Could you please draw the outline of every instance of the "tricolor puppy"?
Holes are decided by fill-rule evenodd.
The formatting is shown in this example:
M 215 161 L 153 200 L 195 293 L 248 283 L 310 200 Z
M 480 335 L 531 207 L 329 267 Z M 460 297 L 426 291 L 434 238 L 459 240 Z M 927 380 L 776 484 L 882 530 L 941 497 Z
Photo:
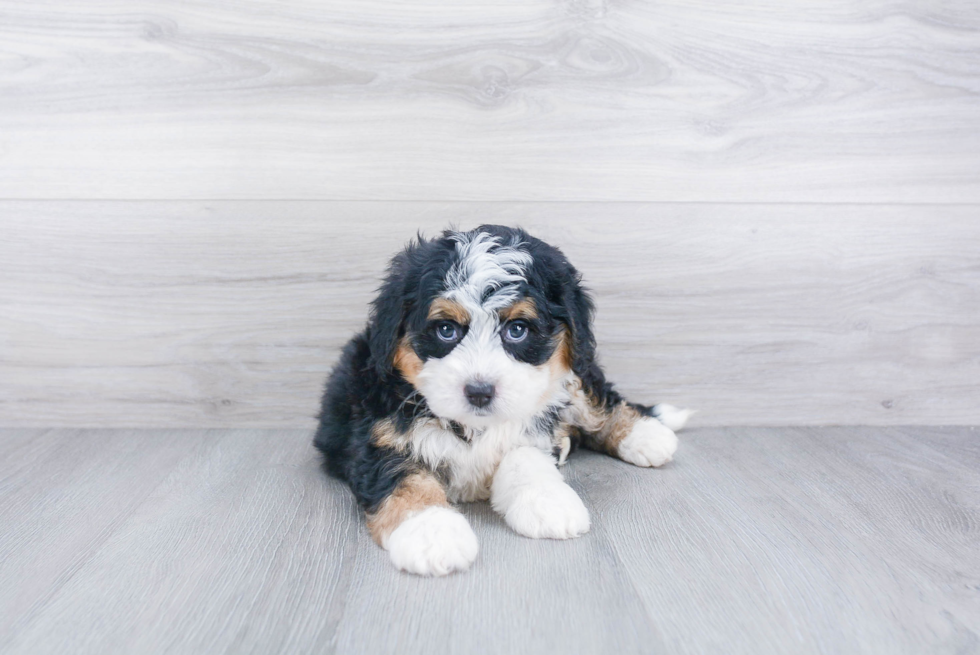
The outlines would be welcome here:
M 597 363 L 591 323 L 593 304 L 581 286 L 579 274 L 559 250 L 517 229 L 487 225 L 468 232 L 446 231 L 439 239 L 415 241 L 393 259 L 365 330 L 350 341 L 327 383 L 315 444 L 324 453 L 326 470 L 347 482 L 367 514 L 367 528 L 398 568 L 422 575 L 443 575 L 470 567 L 479 548 L 473 530 L 452 504 L 487 499 L 513 530 L 526 537 L 563 539 L 581 536 L 591 528 L 588 511 L 557 469 L 577 443 L 645 468 L 669 463 L 678 445 L 674 431 L 684 424 L 689 413 L 666 405 L 646 406 L 628 402 L 613 389 Z

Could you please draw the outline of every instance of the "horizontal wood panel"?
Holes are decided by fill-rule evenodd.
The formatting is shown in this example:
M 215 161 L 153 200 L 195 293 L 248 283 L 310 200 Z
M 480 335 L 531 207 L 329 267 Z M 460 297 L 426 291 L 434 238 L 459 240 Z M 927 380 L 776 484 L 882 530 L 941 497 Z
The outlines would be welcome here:
M 321 384 L 344 342 L 361 327 L 387 259 L 420 229 L 431 235 L 453 222 L 464 229 L 486 222 L 521 225 L 562 248 L 583 273 L 597 300 L 599 352 L 611 378 L 635 400 L 668 402 L 697 408 L 699 425 L 976 424 L 980 416 L 980 228 L 976 206 L 930 206 L 521 203 L 164 202 L 7 202 L 0 203 L 4 234 L 0 248 L 0 424 L 20 426 L 313 426 Z
M 0 5 L 0 198 L 554 200 L 980 203 L 980 6 L 975 2 L 905 3 L 894 0 L 787 3 L 776 0 L 631 2 L 528 0 L 408 3 L 342 2 L 338 0 L 139 2 L 43 0 Z

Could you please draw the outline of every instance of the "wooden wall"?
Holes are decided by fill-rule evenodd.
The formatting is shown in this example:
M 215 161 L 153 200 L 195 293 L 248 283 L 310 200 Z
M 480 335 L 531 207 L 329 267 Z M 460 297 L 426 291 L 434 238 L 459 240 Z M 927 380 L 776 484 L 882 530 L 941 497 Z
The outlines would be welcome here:
M 600 351 L 611 377 L 635 398 L 695 406 L 699 425 L 976 424 L 980 414 L 980 4 L 957 0 L 914 4 L 898 0 L 799 2 L 440 0 L 423 3 L 322 0 L 0 2 L 0 426 L 312 426 L 320 387 L 343 342 L 360 327 L 386 260 L 416 232 L 491 222 L 519 224 L 564 248 L 596 294 Z

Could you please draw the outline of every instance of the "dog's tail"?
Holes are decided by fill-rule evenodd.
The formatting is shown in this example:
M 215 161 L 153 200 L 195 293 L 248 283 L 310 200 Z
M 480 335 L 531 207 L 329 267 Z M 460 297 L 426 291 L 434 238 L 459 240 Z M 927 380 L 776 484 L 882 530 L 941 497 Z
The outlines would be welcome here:
M 690 409 L 681 408 L 665 403 L 661 403 L 651 407 L 651 414 L 669 429 L 677 431 L 683 428 L 694 411 Z

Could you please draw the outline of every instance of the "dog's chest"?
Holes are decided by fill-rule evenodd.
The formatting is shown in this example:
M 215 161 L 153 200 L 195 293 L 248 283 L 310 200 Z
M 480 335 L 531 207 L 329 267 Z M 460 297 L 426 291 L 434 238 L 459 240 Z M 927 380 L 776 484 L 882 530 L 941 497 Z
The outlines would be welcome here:
M 428 467 L 445 475 L 447 482 L 447 496 L 451 502 L 466 502 L 489 499 L 493 475 L 504 456 L 515 448 L 529 446 L 551 453 L 554 447 L 552 435 L 538 432 L 522 424 L 506 423 L 490 427 L 465 439 L 433 420 L 415 429 L 411 439 L 412 454 Z

